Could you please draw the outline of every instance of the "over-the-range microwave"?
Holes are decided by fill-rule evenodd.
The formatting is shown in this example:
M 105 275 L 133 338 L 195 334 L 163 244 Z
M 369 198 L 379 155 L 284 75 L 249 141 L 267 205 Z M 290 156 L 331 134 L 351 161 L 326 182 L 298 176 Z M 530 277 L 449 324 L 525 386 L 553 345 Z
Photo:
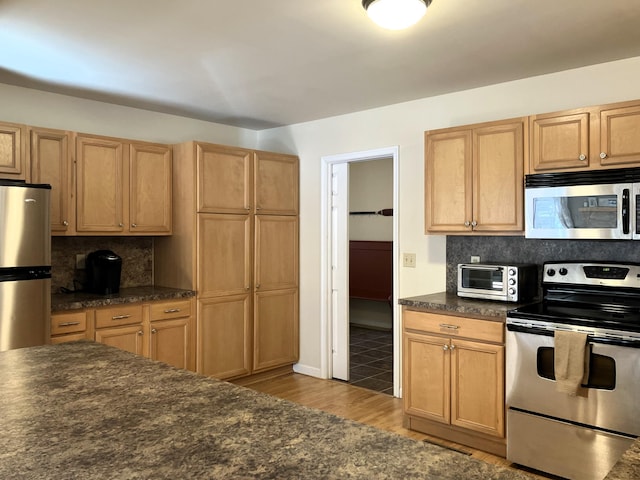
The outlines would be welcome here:
M 584 239 L 640 239 L 640 167 L 619 169 L 533 174 L 525 176 L 525 238 Z

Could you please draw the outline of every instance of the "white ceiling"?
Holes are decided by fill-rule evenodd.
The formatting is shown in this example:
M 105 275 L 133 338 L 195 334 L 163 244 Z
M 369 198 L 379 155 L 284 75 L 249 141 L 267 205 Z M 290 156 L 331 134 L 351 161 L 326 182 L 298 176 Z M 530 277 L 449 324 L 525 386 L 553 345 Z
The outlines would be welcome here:
M 531 76 L 640 55 L 640 0 L 434 0 L 423 19 L 415 27 L 399 32 L 383 30 L 370 21 L 358 0 L 85 0 L 0 0 L 0 82 L 255 129 L 297 123 Z

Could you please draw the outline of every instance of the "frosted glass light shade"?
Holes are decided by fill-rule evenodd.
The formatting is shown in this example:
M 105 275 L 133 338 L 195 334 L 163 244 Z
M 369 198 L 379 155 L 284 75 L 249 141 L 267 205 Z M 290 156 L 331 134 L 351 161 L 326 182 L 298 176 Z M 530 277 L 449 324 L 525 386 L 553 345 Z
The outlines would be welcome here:
M 431 0 L 363 0 L 362 4 L 370 18 L 381 27 L 393 30 L 397 30 L 406 28 L 418 22 L 424 15 Z

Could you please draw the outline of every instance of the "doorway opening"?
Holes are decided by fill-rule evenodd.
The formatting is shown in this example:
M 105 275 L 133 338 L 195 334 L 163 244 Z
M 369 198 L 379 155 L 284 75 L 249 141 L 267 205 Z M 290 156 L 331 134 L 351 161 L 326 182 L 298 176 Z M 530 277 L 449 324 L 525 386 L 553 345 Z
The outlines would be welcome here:
M 321 354 L 321 373 L 324 378 L 335 378 L 370 388 L 383 377 L 382 373 L 386 370 L 387 378 L 392 378 L 392 382 L 374 389 L 401 397 L 400 373 L 400 338 L 399 327 L 400 309 L 397 304 L 398 292 L 398 277 L 396 265 L 398 256 L 398 146 L 368 151 L 323 157 L 322 168 L 322 205 L 323 227 L 321 255 L 322 267 Z M 387 254 L 389 272 L 385 287 L 376 282 L 366 294 L 356 293 L 353 300 L 350 295 L 350 251 L 352 242 L 361 242 L 359 246 L 366 245 L 374 250 L 367 253 L 376 257 Z M 367 163 L 380 160 L 387 162 L 391 199 L 381 199 L 385 204 L 375 204 L 377 189 L 372 188 L 374 195 L 364 200 L 350 199 L 349 185 L 350 167 L 357 164 L 356 172 Z M 374 227 L 374 222 L 383 223 L 391 223 L 391 233 L 386 233 L 384 238 L 364 238 L 370 235 L 367 231 Z M 351 241 L 349 231 L 354 230 L 360 238 Z M 357 368 L 350 368 L 351 358 Z M 364 204 L 356 203 L 362 200 L 368 202 Z M 387 250 L 382 252 L 375 249 Z

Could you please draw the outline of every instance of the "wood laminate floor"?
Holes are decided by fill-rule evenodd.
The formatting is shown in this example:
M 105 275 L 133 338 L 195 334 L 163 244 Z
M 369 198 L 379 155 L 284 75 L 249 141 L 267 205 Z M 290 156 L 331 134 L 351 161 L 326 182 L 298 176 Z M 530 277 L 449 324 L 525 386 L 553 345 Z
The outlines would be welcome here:
M 505 466 L 529 473 L 540 479 L 548 479 L 553 477 L 517 467 L 504 458 L 406 429 L 402 425 L 402 400 L 389 395 L 338 381 L 320 379 L 296 373 L 291 373 L 281 376 L 262 380 L 244 385 L 249 388 L 313 408 L 366 424 L 420 441 L 428 441 L 449 448 L 469 453 L 473 457 L 489 463 Z

